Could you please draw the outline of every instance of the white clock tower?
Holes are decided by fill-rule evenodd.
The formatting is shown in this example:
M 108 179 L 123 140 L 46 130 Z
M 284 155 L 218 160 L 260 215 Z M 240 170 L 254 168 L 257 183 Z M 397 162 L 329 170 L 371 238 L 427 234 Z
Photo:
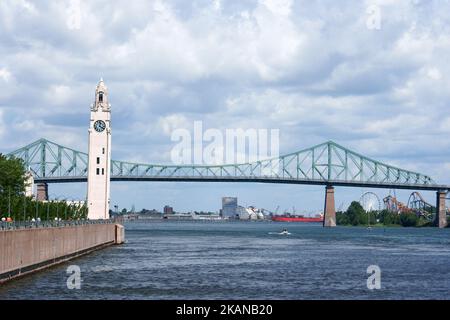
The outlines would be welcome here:
M 95 101 L 91 107 L 91 112 L 89 132 L 89 146 L 88 183 L 88 195 L 87 199 L 88 205 L 88 219 L 109 219 L 110 189 L 111 153 L 111 106 L 108 101 L 108 92 L 102 78 L 97 86 L 95 94 Z

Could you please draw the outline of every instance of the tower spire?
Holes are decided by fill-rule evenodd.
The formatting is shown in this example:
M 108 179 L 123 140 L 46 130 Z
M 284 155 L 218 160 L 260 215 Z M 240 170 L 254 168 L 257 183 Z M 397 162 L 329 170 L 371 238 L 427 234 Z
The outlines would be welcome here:
M 110 111 L 110 105 L 108 101 L 108 89 L 104 82 L 102 77 L 96 87 L 95 97 L 95 101 L 93 107 L 93 111 L 97 111 L 100 107 L 103 111 Z

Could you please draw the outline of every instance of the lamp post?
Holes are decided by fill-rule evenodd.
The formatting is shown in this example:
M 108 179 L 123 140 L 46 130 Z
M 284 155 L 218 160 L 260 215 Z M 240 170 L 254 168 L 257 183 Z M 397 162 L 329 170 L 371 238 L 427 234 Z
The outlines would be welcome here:
M 24 209 L 23 214 L 23 221 L 26 221 L 26 195 L 24 192 L 24 199 L 23 197 L 24 201 L 23 208 Z
M 59 209 L 60 201 L 65 201 L 65 199 L 63 200 L 61 195 L 55 195 L 56 207 L 56 221 L 59 221 Z
M 73 220 L 77 220 L 78 218 L 78 206 L 75 202 L 75 199 L 74 202 L 72 206 L 72 218 Z
M 85 202 L 83 206 L 83 215 L 84 215 L 87 217 L 83 219 L 88 220 L 89 220 L 88 211 L 88 207 L 87 209 L 88 204 L 88 200 L 86 196 Z
M 58 216 L 59 216 L 58 212 L 59 206 L 59 198 L 57 197 L 55 198 L 56 204 L 56 218 L 58 222 Z
M 9 187 L 8 200 L 8 217 L 11 217 L 11 187 Z
M 67 199 L 63 201 L 66 202 L 64 204 L 64 208 L 65 210 L 64 215 L 65 219 L 64 219 L 66 222 L 67 218 Z
M 74 204 L 75 200 L 71 199 L 69 200 L 68 211 L 68 217 L 67 215 L 66 219 L 71 220 L 75 219 L 74 218 Z
M 35 218 L 36 222 L 38 218 L 38 204 L 39 202 L 36 198 L 36 203 Z
M 51 201 L 47 200 L 47 218 L 46 219 L 48 223 L 49 220 L 49 214 L 50 206 L 50 202 Z
M 114 206 L 115 210 L 115 219 L 119 219 L 118 205 L 116 205 Z

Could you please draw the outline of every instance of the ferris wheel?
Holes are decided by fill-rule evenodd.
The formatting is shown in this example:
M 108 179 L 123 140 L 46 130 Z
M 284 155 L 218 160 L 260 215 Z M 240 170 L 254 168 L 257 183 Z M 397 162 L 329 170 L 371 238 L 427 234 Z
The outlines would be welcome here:
M 379 211 L 381 210 L 381 202 L 379 198 L 375 193 L 371 192 L 365 192 L 361 197 L 359 202 L 363 208 L 366 212 Z

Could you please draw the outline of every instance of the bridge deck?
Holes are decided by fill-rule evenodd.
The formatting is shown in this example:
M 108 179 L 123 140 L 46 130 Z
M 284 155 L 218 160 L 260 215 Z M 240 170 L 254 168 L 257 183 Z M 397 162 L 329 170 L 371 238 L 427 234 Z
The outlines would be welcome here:
M 214 182 L 218 183 L 223 182 L 237 182 L 270 183 L 288 184 L 309 185 L 319 185 L 323 186 L 330 185 L 334 186 L 351 187 L 378 188 L 384 188 L 431 191 L 443 191 L 450 190 L 450 185 L 440 185 L 436 184 L 424 185 L 397 183 L 369 182 L 363 181 L 357 182 L 353 181 L 335 180 L 328 181 L 320 180 L 303 180 L 291 178 L 267 177 L 263 178 L 243 177 L 219 177 L 215 178 L 211 177 L 178 177 L 174 176 L 168 177 L 162 176 L 158 177 L 154 176 L 144 176 L 140 177 L 136 176 L 112 176 L 110 181 L 126 181 L 147 182 L 151 181 L 168 182 Z M 60 183 L 87 182 L 87 177 L 55 177 L 53 178 L 36 178 L 35 183 Z

